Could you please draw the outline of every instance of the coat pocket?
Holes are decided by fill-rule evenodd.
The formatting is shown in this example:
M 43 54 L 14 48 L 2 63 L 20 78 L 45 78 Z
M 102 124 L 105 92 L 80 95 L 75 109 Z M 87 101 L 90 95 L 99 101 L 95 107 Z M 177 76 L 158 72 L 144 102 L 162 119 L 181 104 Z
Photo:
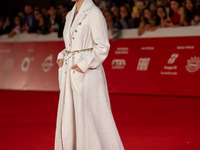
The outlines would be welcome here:
M 71 80 L 72 90 L 76 92 L 77 94 L 81 94 L 83 81 L 84 73 L 81 73 L 73 69 L 71 71 Z

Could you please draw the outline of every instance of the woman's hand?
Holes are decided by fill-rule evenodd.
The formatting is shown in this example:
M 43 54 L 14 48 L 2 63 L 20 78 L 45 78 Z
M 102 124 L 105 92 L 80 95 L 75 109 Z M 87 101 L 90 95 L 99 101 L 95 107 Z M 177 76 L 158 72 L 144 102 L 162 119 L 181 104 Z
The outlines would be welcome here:
M 74 69 L 79 72 L 81 73 L 85 73 L 79 68 L 80 67 L 76 64 L 72 66 L 72 69 Z
M 59 68 L 63 66 L 63 59 L 59 59 L 58 62 L 58 66 Z
M 152 27 L 148 24 L 146 25 L 145 25 L 144 29 L 145 31 L 149 31 L 151 28 Z

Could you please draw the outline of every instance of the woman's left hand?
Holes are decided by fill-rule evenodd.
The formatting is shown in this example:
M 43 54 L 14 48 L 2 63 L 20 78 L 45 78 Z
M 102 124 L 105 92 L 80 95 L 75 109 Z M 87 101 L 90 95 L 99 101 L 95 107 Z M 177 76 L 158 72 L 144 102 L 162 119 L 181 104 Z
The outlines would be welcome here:
M 80 67 L 76 64 L 72 66 L 72 69 L 74 69 L 79 72 L 81 73 L 85 73 L 79 68 Z

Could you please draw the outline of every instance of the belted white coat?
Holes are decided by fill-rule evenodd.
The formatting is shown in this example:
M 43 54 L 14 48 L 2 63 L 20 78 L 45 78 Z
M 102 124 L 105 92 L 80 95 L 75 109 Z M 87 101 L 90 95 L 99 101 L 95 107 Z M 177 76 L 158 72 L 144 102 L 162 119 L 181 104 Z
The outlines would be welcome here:
M 94 4 L 92 0 L 84 0 L 84 1 L 77 15 L 72 23 L 76 7 L 76 3 L 66 17 L 66 21 L 63 34 L 65 45 L 65 49 L 58 54 L 57 60 L 64 59 L 63 66 L 59 70 L 59 80 L 60 94 L 58 106 L 57 117 L 55 140 L 55 150 L 124 150 L 124 148 L 117 129 L 115 123 L 111 110 L 107 86 L 105 75 L 102 63 L 106 58 L 110 48 L 106 23 L 104 17 L 98 7 Z M 93 48 L 92 51 L 81 52 L 73 56 L 70 54 L 66 55 L 66 51 L 71 51 L 84 49 Z M 77 64 L 84 73 L 79 72 L 71 69 L 73 60 L 74 58 L 74 64 Z

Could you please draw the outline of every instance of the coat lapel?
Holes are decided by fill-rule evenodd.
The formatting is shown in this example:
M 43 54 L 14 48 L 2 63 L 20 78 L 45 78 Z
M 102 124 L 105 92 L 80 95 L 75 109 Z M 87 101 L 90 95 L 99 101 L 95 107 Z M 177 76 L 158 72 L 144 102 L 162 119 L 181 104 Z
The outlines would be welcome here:
M 76 8 L 75 4 L 73 8 L 71 11 L 70 13 L 69 11 L 69 16 L 70 14 L 69 19 L 70 20 L 66 20 L 66 25 L 64 31 L 65 34 L 64 35 L 67 40 L 71 39 L 70 38 L 70 27 L 72 22 L 73 16 Z
M 82 12 L 80 13 L 78 13 L 78 14 L 75 18 L 72 24 L 71 29 L 71 35 L 73 32 L 79 24 L 79 23 L 83 21 L 87 14 L 86 14 Z
M 79 24 L 79 23 L 83 21 L 87 15 L 86 11 L 90 9 L 94 4 L 92 0 L 84 0 L 84 1 L 81 7 L 80 8 L 78 13 L 73 22 L 73 24 L 72 21 L 72 20 L 74 16 L 75 9 L 76 9 L 76 4 L 73 6 L 75 7 L 74 9 L 73 7 L 74 11 L 72 11 L 72 19 L 69 21 L 71 22 L 70 25 L 72 23 L 71 27 L 71 34 L 73 33 L 76 28 Z

